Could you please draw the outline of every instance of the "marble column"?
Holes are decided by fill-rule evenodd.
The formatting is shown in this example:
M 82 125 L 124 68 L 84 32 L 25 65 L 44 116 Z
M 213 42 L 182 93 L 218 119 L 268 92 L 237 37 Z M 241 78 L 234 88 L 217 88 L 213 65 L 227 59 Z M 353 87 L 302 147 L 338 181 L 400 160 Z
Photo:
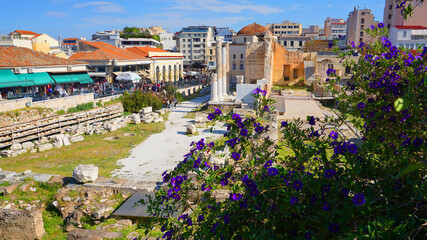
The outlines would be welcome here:
M 218 82 L 217 84 L 218 89 L 217 94 L 219 102 L 220 101 L 222 101 L 223 93 L 222 94 L 223 88 L 223 69 L 222 50 L 222 39 L 223 38 L 219 37 L 216 44 L 216 59 L 217 77 Z
M 227 52 L 226 61 L 226 66 L 225 64 L 226 72 L 226 89 L 225 93 L 228 94 L 230 93 L 230 53 L 229 49 L 230 43 L 226 43 L 226 54 Z
M 218 102 L 218 92 L 217 79 L 217 75 L 218 74 L 215 73 L 211 74 L 211 97 L 210 101 L 213 102 Z
M 222 90 L 221 92 L 223 97 L 227 96 L 227 58 L 228 56 L 226 47 L 227 43 L 224 43 L 222 47 Z

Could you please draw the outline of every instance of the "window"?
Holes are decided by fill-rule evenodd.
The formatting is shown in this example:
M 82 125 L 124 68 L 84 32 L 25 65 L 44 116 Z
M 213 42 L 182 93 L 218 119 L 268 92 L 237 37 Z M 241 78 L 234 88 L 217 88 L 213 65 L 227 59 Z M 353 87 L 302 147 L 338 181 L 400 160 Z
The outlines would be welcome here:
M 188 44 L 188 48 L 192 47 L 190 46 L 192 45 Z
M 185 42 L 185 39 L 182 39 L 182 42 Z
M 299 46 L 303 46 L 303 41 L 299 41 Z
M 387 28 L 390 29 L 390 24 L 389 25 L 388 23 Z
M 405 31 L 403 31 L 403 37 L 406 38 L 407 36 L 407 32 Z
M 294 69 L 293 72 L 293 77 L 294 79 L 298 78 L 298 69 Z
M 363 38 L 360 38 L 359 41 L 361 44 L 363 42 Z
M 106 68 L 104 67 L 97 67 L 97 71 L 100 72 L 105 72 Z
M 290 46 L 293 47 L 294 47 L 294 41 L 290 41 Z
M 186 50 L 183 50 L 183 53 L 186 53 Z
M 389 14 L 388 17 L 388 19 L 391 19 L 391 16 L 393 15 Z
M 211 48 L 209 51 L 210 55 L 214 54 L 213 53 L 213 50 Z
M 232 70 L 236 70 L 236 63 L 233 63 L 232 66 Z
M 240 57 L 240 59 L 243 59 L 243 54 L 241 54 Z
M 360 32 L 360 37 L 363 37 L 363 32 Z
M 394 5 L 389 5 L 389 10 L 392 10 L 393 6 Z
M 365 21 L 363 17 L 361 20 L 361 24 L 364 24 Z
M 244 41 L 245 43 L 247 41 L 245 36 Z
M 236 59 L 236 54 L 233 54 L 233 59 Z
M 240 66 L 240 70 L 243 71 L 244 69 L 244 65 L 241 61 Z
M 287 41 L 283 41 L 283 44 L 286 48 L 287 46 Z
M 365 12 L 361 12 L 361 15 L 365 15 Z

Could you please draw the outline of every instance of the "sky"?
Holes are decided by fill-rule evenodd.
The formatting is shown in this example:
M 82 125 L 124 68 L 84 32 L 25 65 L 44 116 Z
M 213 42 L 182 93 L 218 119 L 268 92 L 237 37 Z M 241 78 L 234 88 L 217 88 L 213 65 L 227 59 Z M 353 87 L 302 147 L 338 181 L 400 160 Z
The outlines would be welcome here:
M 254 22 L 264 25 L 268 23 L 277 23 L 287 20 L 300 23 L 305 27 L 312 25 L 318 25 L 322 28 L 327 17 L 347 19 L 349 13 L 357 6 L 371 9 L 376 21 L 382 21 L 385 0 L 265 0 L 261 1 L 243 0 L 158 0 L 154 1 L 140 0 L 107 0 L 103 1 L 77 0 L 0 0 L 0 35 L 4 35 L 16 30 L 28 30 L 38 33 L 45 33 L 55 38 L 82 37 L 90 39 L 92 34 L 101 31 L 116 29 L 121 29 L 126 26 L 146 27 L 155 26 L 162 26 L 170 32 L 174 33 L 187 26 L 194 25 L 204 25 L 222 27 L 230 27 L 237 32 L 243 27 Z

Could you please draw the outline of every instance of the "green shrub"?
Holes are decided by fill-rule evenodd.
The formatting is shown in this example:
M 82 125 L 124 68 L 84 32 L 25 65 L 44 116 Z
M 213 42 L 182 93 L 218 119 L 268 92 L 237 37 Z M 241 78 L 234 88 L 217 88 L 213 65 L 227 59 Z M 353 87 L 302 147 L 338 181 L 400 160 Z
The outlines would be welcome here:
M 84 111 L 86 111 L 92 109 L 93 109 L 93 103 L 91 102 L 83 104 L 76 105 L 78 106 L 71 108 L 70 108 L 66 111 L 69 113 Z
M 139 90 L 138 90 L 136 91 L 135 91 L 131 94 L 124 94 L 122 98 L 122 103 L 125 111 L 128 112 L 135 113 L 139 112 L 142 108 L 150 106 L 154 109 L 152 110 L 158 110 L 162 108 L 163 104 L 163 103 L 160 98 L 155 95 L 148 93 L 143 93 Z
M 65 114 L 65 110 L 61 110 L 57 111 L 57 113 L 58 115 Z
M 183 102 L 184 100 L 183 94 L 179 92 L 177 92 L 175 93 L 175 97 L 176 97 L 178 102 Z

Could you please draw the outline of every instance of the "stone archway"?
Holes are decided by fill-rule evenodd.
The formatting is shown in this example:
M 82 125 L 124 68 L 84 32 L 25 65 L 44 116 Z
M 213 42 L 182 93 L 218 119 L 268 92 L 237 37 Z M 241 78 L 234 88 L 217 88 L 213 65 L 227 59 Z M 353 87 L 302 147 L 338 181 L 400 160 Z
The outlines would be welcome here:
M 163 72 L 162 70 L 163 78 L 163 79 L 161 80 L 166 81 L 166 68 L 167 67 L 163 66 Z
M 179 64 L 179 74 L 178 74 L 180 79 L 184 78 L 182 76 L 182 66 L 183 65 Z
M 169 77 L 168 76 L 168 81 L 172 81 L 172 69 L 171 65 L 169 65 L 168 70 L 168 75 Z
M 174 65 L 174 72 L 173 70 L 174 74 L 174 81 L 177 81 L 177 67 L 178 66 Z

